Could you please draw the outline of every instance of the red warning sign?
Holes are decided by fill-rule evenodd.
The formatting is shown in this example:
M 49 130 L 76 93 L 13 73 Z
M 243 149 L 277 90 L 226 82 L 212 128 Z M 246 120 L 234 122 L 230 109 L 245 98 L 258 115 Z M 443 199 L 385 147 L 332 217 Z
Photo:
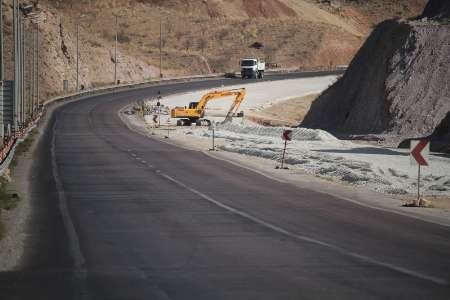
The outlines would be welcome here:
M 291 141 L 292 139 L 292 135 L 293 131 L 291 130 L 284 130 L 283 134 L 282 135 L 282 139 L 285 141 Z
M 411 141 L 411 163 L 413 164 L 417 164 L 421 166 L 427 166 L 429 165 L 428 158 L 430 145 L 429 141 L 425 139 L 420 139 L 422 140 Z

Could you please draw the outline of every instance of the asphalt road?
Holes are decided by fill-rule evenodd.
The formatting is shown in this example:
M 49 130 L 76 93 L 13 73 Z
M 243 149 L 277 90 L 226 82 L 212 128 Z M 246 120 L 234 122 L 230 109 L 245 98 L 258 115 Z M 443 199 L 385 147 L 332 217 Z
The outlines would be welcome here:
M 35 154 L 36 160 L 33 166 L 32 189 L 34 213 L 30 223 L 27 261 L 20 270 L 0 274 L 0 299 L 13 299 L 271 299 L 450 299 L 450 228 L 364 207 L 313 191 L 278 182 L 248 170 L 210 157 L 201 152 L 184 149 L 144 137 L 129 130 L 119 119 L 118 110 L 127 104 L 161 90 L 162 95 L 223 84 L 235 84 L 238 80 L 210 80 L 205 82 L 168 85 L 112 95 L 99 96 L 65 105 L 56 110 Z

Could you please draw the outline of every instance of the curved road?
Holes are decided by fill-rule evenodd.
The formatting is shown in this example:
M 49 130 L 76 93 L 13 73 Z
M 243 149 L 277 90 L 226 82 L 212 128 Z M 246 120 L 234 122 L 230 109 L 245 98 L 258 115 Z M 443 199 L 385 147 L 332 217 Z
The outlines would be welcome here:
M 313 191 L 278 182 L 248 170 L 210 157 L 201 152 L 184 149 L 144 137 L 129 130 L 121 121 L 117 113 L 123 106 L 160 90 L 165 94 L 240 82 L 235 80 L 210 80 L 183 84 L 174 84 L 91 98 L 62 106 L 55 111 L 37 150 L 32 176 L 34 214 L 31 222 L 27 261 L 21 270 L 0 274 L 0 291 L 3 299 L 268 299 L 450 299 L 450 228 L 445 227 L 390 213 L 371 209 Z

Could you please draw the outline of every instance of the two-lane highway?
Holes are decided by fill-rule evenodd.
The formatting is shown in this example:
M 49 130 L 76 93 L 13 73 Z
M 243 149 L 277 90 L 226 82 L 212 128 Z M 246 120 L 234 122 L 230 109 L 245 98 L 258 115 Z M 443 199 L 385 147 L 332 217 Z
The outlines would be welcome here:
M 0 274 L 0 291 L 4 299 L 286 299 L 450 299 L 450 228 L 364 207 L 313 191 L 278 182 L 251 171 L 208 156 L 201 152 L 188 150 L 147 138 L 129 130 L 120 120 L 117 112 L 127 104 L 161 90 L 165 94 L 226 84 L 236 84 L 235 80 L 212 80 L 204 82 L 168 85 L 112 95 L 99 96 L 65 105 L 55 111 L 36 154 L 32 191 L 35 213 L 31 222 L 28 260 L 21 270 Z

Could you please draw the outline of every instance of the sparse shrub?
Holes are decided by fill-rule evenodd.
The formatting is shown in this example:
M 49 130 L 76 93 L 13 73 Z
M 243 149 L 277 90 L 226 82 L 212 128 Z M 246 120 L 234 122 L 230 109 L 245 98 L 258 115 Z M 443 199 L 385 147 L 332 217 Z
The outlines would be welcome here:
M 13 169 L 17 166 L 18 158 L 28 152 L 34 140 L 36 135 L 39 133 L 38 129 L 34 128 L 29 134 L 26 139 L 17 145 L 14 156 L 10 164 L 10 168 Z
M 106 29 L 102 31 L 102 37 L 106 40 L 111 40 L 115 38 L 115 35 L 111 32 L 109 31 L 111 30 L 106 30 Z
M 206 39 L 202 38 L 200 38 L 198 42 L 198 46 L 202 53 L 204 53 L 205 47 L 206 49 L 208 45 L 208 41 Z
M 130 38 L 124 31 L 120 31 L 118 34 L 117 38 L 119 43 L 123 44 L 130 43 L 131 39 Z
M 0 240 L 3 238 L 4 234 L 4 226 L 1 220 L 1 209 L 0 212 Z
M 1 216 L 2 210 L 10 210 L 16 207 L 20 199 L 17 193 L 12 193 L 7 191 L 8 181 L 5 177 L 0 177 L 0 240 L 2 239 L 5 233 L 5 229 L 3 224 L 1 221 Z
M 90 45 L 93 47 L 97 48 L 101 48 L 102 46 L 100 43 L 94 40 L 89 40 Z
M 0 177 L 0 210 L 5 209 L 3 210 L 8 210 L 12 209 L 16 207 L 19 200 L 19 196 L 15 193 L 11 193 L 7 191 L 8 182 L 4 177 Z

